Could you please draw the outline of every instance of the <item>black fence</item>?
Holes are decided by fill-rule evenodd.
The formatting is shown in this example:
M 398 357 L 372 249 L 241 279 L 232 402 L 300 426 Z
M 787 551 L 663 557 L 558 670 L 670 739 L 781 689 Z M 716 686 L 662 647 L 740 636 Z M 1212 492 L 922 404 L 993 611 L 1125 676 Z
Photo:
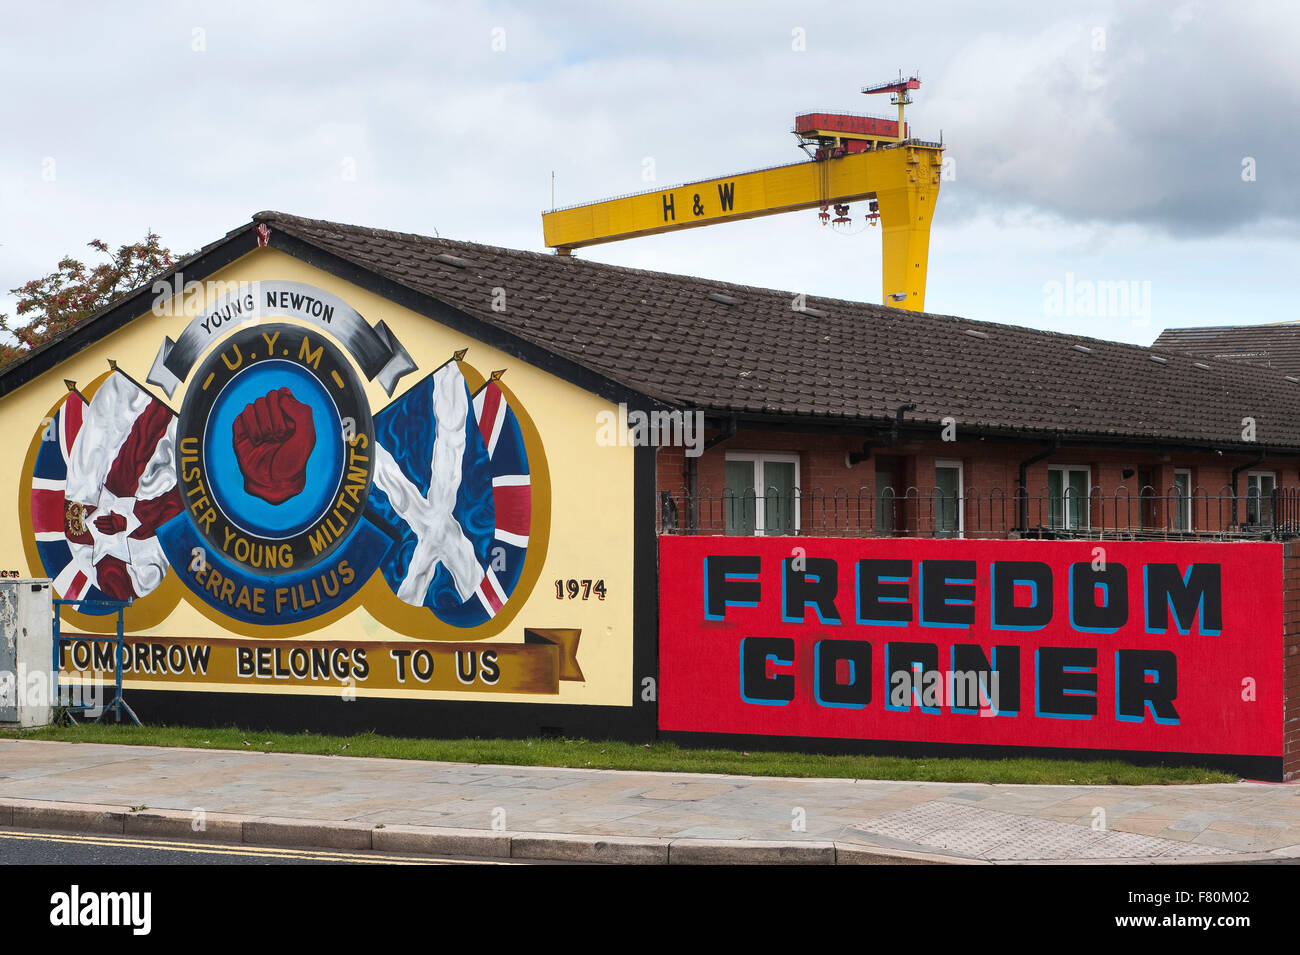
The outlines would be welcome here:
M 1087 490 L 1041 488 L 1036 491 L 968 488 L 960 492 L 938 488 L 863 487 L 858 489 L 780 488 L 710 491 L 659 491 L 658 528 L 660 534 L 793 536 L 1144 539 L 1281 540 L 1300 536 L 1300 489 L 1250 487 L 1236 494 L 1229 485 L 1213 493 L 1202 487 L 1172 487 L 1161 493 L 1152 487 L 1130 488 L 1122 485 L 1110 490 L 1095 486 Z

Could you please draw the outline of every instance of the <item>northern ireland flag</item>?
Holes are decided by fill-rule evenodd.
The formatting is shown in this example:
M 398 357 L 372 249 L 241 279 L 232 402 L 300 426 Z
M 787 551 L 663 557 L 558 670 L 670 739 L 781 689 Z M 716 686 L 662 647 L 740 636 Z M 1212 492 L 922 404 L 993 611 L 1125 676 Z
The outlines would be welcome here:
M 44 440 L 36 461 L 32 487 L 32 516 L 38 551 L 56 592 L 63 598 L 129 600 L 145 596 L 160 585 L 169 567 L 156 536 L 157 528 L 182 510 L 174 467 L 175 417 L 171 410 L 118 371 L 105 380 L 88 403 L 74 392 L 64 401 L 46 433 L 53 429 L 58 440 Z
M 425 378 L 375 417 L 376 461 L 368 517 L 394 540 L 380 567 L 387 582 L 399 598 L 410 605 L 427 607 L 442 621 L 458 627 L 473 627 L 497 615 L 517 584 L 522 563 L 516 568 L 500 544 L 501 532 L 512 538 L 511 548 L 520 553 L 527 543 L 528 516 L 515 513 L 522 505 L 527 512 L 526 460 L 519 445 L 505 475 L 494 462 L 493 449 L 510 447 L 513 415 L 500 399 L 500 389 L 472 397 L 457 362 L 452 361 Z M 498 506 L 512 510 L 507 529 L 501 529 Z M 497 477 L 506 478 L 499 487 L 523 489 L 499 492 Z

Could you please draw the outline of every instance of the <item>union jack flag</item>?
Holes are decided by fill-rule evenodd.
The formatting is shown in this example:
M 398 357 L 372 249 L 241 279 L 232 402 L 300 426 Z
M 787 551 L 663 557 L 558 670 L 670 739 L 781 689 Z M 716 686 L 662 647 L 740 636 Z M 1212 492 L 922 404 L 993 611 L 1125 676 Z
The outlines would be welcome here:
M 474 413 L 487 448 L 490 465 L 495 521 L 492 555 L 482 583 L 478 589 L 478 596 L 489 617 L 497 615 L 518 582 L 529 540 L 532 504 L 531 477 L 519 422 L 496 380 L 491 380 L 473 397 Z

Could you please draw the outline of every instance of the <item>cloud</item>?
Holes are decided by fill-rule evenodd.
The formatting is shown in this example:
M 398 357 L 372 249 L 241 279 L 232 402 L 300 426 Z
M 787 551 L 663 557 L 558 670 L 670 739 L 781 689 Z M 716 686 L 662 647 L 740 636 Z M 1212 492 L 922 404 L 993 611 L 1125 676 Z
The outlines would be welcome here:
M 795 113 L 813 107 L 888 113 L 887 101 L 858 93 L 865 84 L 915 69 L 924 83 L 908 113 L 919 136 L 944 136 L 958 176 L 941 189 L 931 264 L 933 306 L 988 317 L 1017 320 L 992 287 L 1026 283 L 1031 308 L 1045 276 L 1142 274 L 1143 241 L 1117 240 L 1115 226 L 1133 226 L 1149 242 L 1198 240 L 1198 262 L 1222 263 L 1225 275 L 1254 252 L 1239 236 L 1203 243 L 1232 231 L 1277 238 L 1300 231 L 1300 200 L 1292 173 L 1300 84 L 1298 15 L 1288 6 L 1249 1 L 1226 6 L 1095 0 L 1095 14 L 1067 12 L 1035 0 L 931 3 L 922 19 L 888 17 L 878 5 L 835 2 L 649 0 L 600 6 L 583 3 L 353 4 L 196 0 L 59 14 L 60 7 L 19 6 L 9 13 L 0 43 L 0 81 L 23 94 L 0 100 L 0 311 L 13 311 L 4 291 L 50 270 L 64 253 L 89 257 L 85 241 L 131 242 L 152 227 L 178 252 L 203 246 L 262 208 L 541 251 L 540 211 L 551 204 L 551 171 L 561 205 L 804 158 L 788 132 Z M 818 226 L 814 212 L 591 248 L 587 258 L 870 300 L 879 295 L 878 233 L 844 238 Z M 1256 181 L 1240 180 L 1245 155 L 1256 159 Z M 58 164 L 54 182 L 41 177 L 46 157 Z M 654 159 L 655 181 L 644 180 L 645 158 Z M 1202 266 L 1194 282 L 1211 283 L 1213 271 Z M 949 244 L 959 230 L 980 240 Z
M 1300 61 L 1292 53 L 1300 32 L 1300 8 L 1275 3 L 1183 4 L 1140 2 L 1118 6 L 1109 17 L 1070 17 L 1032 33 L 989 31 L 972 38 L 928 92 L 927 113 L 943 115 L 958 178 L 948 198 L 953 215 L 976 215 L 991 206 L 1023 205 L 1081 222 L 1144 224 L 1180 237 L 1219 234 L 1257 223 L 1300 225 L 1300 182 L 1295 175 L 1296 115 L 1300 113 Z M 1242 177 L 1246 168 L 1253 168 L 1254 182 Z

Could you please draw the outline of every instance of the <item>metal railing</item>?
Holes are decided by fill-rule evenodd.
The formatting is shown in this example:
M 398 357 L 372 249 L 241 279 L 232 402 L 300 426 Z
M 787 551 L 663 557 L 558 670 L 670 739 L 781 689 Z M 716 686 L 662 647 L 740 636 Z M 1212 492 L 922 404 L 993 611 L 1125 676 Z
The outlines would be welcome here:
M 1122 485 L 1108 490 L 1096 485 L 1086 490 L 1013 489 L 968 487 L 960 492 L 936 487 L 783 488 L 731 490 L 660 490 L 657 505 L 657 527 L 660 534 L 797 536 L 1140 539 L 1279 540 L 1300 536 L 1300 488 L 1249 490 L 1236 493 L 1226 484 L 1213 494 L 1203 487 L 1171 487 L 1160 493 L 1151 486 L 1129 488 Z

